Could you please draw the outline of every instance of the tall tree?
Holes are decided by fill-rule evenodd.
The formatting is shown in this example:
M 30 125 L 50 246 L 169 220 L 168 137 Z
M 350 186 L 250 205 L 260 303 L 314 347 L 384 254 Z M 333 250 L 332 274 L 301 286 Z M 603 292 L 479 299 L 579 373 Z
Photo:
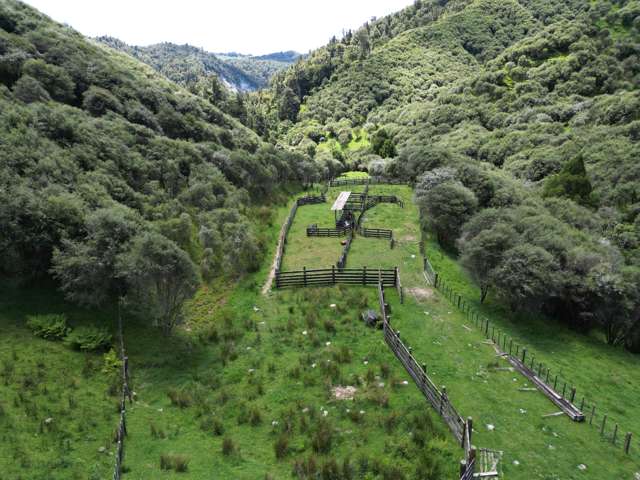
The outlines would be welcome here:
M 194 294 L 198 285 L 198 277 L 196 268 L 189 256 L 172 241 L 155 232 L 147 232 L 135 238 L 132 242 L 131 249 L 119 257 L 118 266 L 119 275 L 124 278 L 129 288 L 128 296 L 132 298 L 139 310 L 149 315 L 153 320 L 155 324 L 160 326 L 165 335 L 169 335 L 182 318 L 182 309 L 184 302 Z

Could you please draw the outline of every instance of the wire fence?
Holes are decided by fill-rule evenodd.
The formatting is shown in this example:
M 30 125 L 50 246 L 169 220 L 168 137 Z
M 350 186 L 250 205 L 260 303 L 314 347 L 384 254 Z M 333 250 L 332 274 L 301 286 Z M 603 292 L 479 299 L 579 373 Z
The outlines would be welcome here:
M 593 428 L 597 428 L 602 439 L 620 448 L 628 455 L 635 455 L 640 454 L 640 445 L 634 439 L 637 435 L 630 431 L 625 429 L 607 413 L 597 407 L 596 403 L 578 390 L 575 384 L 560 372 L 555 372 L 531 350 L 504 331 L 487 317 L 437 273 L 425 255 L 423 267 L 426 281 L 436 288 L 456 307 L 463 313 L 468 321 L 481 331 L 485 338 L 492 341 L 505 354 L 516 359 L 531 373 L 551 390 L 557 393 L 559 402 L 567 402 L 575 407 L 576 412 L 580 412 L 582 416 L 573 420 L 583 421 Z M 547 394 L 549 398 L 553 400 L 552 395 Z
M 127 435 L 126 418 L 126 400 L 128 399 L 131 404 L 132 400 L 132 394 L 129 385 L 130 376 L 129 375 L 129 364 L 125 349 L 121 310 L 121 300 L 118 301 L 118 331 L 120 358 L 122 364 L 121 371 L 122 388 L 121 393 L 119 407 L 119 423 L 115 434 L 116 450 L 113 479 L 117 480 L 121 479 L 124 456 L 124 443 Z

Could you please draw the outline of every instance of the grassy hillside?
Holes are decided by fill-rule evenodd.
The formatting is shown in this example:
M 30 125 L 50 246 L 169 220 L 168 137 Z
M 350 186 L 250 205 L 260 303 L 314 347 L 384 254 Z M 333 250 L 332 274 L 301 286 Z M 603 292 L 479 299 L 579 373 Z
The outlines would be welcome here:
M 485 288 L 495 288 L 501 299 L 516 308 L 532 309 L 558 319 L 583 332 L 606 331 L 606 341 L 638 351 L 640 299 L 634 289 L 640 270 L 637 149 L 638 97 L 638 5 L 636 1 L 600 2 L 508 1 L 478 0 L 440 3 L 420 2 L 396 15 L 367 25 L 320 49 L 278 78 L 271 97 L 263 97 L 262 115 L 279 115 L 278 142 L 289 148 L 312 156 L 331 173 L 348 167 L 401 178 L 416 184 L 424 226 L 435 232 L 442 246 L 460 259 L 473 278 Z M 369 139 L 359 149 L 350 148 L 353 137 Z M 405 25 L 388 31 L 379 28 L 387 22 Z M 537 286 L 523 280 L 539 275 L 543 279 Z M 543 258 L 549 268 L 533 272 Z

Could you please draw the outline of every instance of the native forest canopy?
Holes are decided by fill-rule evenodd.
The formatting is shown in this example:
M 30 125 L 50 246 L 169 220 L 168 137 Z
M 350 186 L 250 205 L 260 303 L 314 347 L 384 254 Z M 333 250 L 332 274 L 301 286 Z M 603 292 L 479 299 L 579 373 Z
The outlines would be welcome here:
M 383 480 L 468 478 L 460 464 L 491 479 L 640 478 L 640 356 L 640 0 L 417 0 L 402 11 L 370 21 L 304 56 L 292 50 L 262 56 L 211 52 L 170 42 L 139 48 L 112 37 L 88 38 L 17 0 L 0 0 L 0 327 L 0 479 L 131 478 Z M 443 401 L 455 407 L 471 441 L 443 413 Z M 558 412 L 558 400 L 583 415 L 577 423 Z M 331 285 L 313 289 L 312 279 L 322 271 L 330 272 Z M 346 190 L 353 199 L 331 212 L 331 206 Z M 424 392 L 424 378 L 437 390 L 438 404 Z M 393 277 L 394 287 L 383 285 L 383 270 Z M 282 289 L 284 277 L 304 282 Z

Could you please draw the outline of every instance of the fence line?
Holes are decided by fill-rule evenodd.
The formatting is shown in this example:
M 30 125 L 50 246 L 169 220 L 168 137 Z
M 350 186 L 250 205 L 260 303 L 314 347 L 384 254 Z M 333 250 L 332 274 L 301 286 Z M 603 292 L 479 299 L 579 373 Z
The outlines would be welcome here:
M 623 429 L 605 413 L 597 411 L 595 403 L 591 402 L 584 396 L 580 397 L 574 384 L 569 380 L 564 379 L 561 375 L 553 373 L 551 369 L 516 341 L 511 336 L 495 326 L 466 300 L 435 271 L 425 256 L 425 277 L 429 282 L 429 276 L 433 278 L 432 284 L 461 311 L 465 314 L 466 318 L 476 326 L 484 334 L 485 338 L 492 340 L 511 365 L 533 382 L 536 387 L 566 414 L 575 421 L 584 422 L 599 429 L 600 436 L 615 445 L 620 445 L 624 453 L 631 455 L 635 453 L 640 454 L 637 446 L 633 443 L 634 433 Z
M 368 238 L 379 238 L 393 240 L 393 231 L 389 229 L 370 228 L 362 227 L 357 232 L 362 236 Z
M 326 269 L 313 269 L 309 270 L 303 267 L 303 270 L 297 271 L 282 272 L 278 271 L 275 274 L 275 280 L 276 288 L 299 287 L 308 287 L 327 286 L 339 284 L 371 286 L 372 285 L 377 285 L 380 278 L 385 286 L 389 286 L 396 287 L 397 282 L 397 278 L 395 269 L 387 269 L 369 268 L 365 267 L 356 269 L 339 269 L 334 266 L 330 268 Z
M 406 185 L 408 183 L 397 180 L 380 177 L 376 177 L 359 178 L 351 179 L 340 179 L 340 178 L 329 180 L 329 187 L 334 187 L 352 185 L 373 185 L 377 184 L 400 185 Z
M 378 283 L 380 308 L 382 313 L 384 338 L 386 343 L 405 368 L 432 407 L 444 420 L 459 444 L 463 444 L 465 420 L 457 412 L 449 400 L 445 386 L 440 390 L 427 374 L 424 364 L 420 365 L 413 356 L 411 348 L 406 346 L 401 339 L 399 332 L 393 330 L 389 313 L 389 308 L 384 296 L 384 285 Z
M 353 232 L 351 230 L 344 246 L 340 257 L 336 265 L 339 270 L 343 271 L 346 266 L 348 254 L 354 237 Z
M 122 364 L 121 372 L 122 380 L 122 390 L 120 399 L 119 410 L 120 418 L 116 433 L 116 447 L 115 462 L 113 480 L 121 480 L 122 464 L 124 457 L 124 441 L 127 434 L 126 421 L 126 399 L 128 398 L 130 403 L 132 399 L 131 391 L 129 385 L 129 367 L 124 342 L 123 330 L 121 312 L 121 299 L 118 302 L 118 332 L 120 356 Z
M 389 306 L 385 299 L 383 282 L 378 282 L 378 299 L 383 322 L 383 330 L 385 342 L 409 374 L 425 398 L 444 421 L 458 443 L 464 449 L 466 459 L 461 462 L 460 479 L 472 479 L 475 469 L 475 460 L 476 452 L 472 444 L 472 421 L 470 417 L 465 421 L 456 410 L 449 400 L 445 386 L 439 389 L 428 375 L 425 364 L 420 365 L 413 355 L 411 348 L 406 346 L 401 339 L 399 331 L 394 331 L 391 325 L 391 316 L 389 312 Z
M 286 248 L 287 238 L 289 231 L 297 212 L 298 206 L 297 200 L 292 207 L 288 216 L 286 220 L 281 229 L 279 237 L 275 263 L 275 271 L 277 272 L 281 269 L 282 261 Z
M 298 198 L 296 202 L 298 206 L 300 206 L 314 204 L 326 203 L 326 198 L 324 194 L 323 194 L 319 196 L 314 196 L 312 195 Z
M 306 233 L 307 237 L 343 237 L 347 235 L 351 230 L 350 228 L 325 228 L 317 227 L 317 225 L 312 225 L 306 228 Z

